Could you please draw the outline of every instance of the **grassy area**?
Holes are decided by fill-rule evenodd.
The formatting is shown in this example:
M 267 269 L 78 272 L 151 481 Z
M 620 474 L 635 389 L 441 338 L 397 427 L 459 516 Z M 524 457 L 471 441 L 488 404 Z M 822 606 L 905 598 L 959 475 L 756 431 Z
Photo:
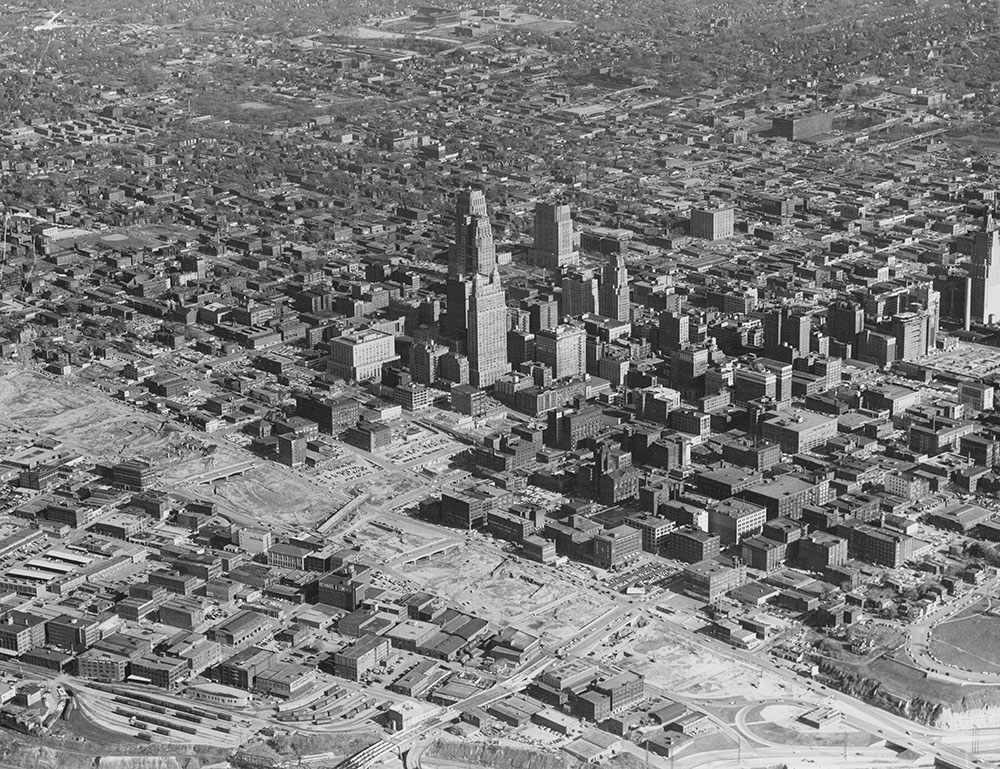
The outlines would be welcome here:
M 1000 618 L 982 613 L 984 605 L 980 602 L 962 611 L 952 619 L 942 623 L 933 629 L 930 639 L 930 653 L 945 664 L 968 670 L 980 672 L 1000 672 L 1000 647 L 994 642 L 1000 632 Z
M 891 658 L 883 658 L 861 668 L 863 674 L 879 682 L 883 688 L 895 694 L 908 698 L 919 697 L 927 701 L 938 702 L 954 710 L 959 711 L 991 704 L 1000 704 L 1000 691 L 996 687 L 978 686 L 963 686 L 932 678 L 925 678 L 922 672 Z
M 693 743 L 685 751 L 683 755 L 688 756 L 700 753 L 705 753 L 729 750 L 735 750 L 738 748 L 736 741 L 726 734 L 721 732 L 718 732 L 697 737 Z
M 849 748 L 868 747 L 878 742 L 873 736 L 866 733 L 855 731 L 842 732 L 844 731 L 823 732 L 814 730 L 808 731 L 801 731 L 778 724 L 767 722 L 749 725 L 750 730 L 757 736 L 766 741 L 786 745 L 829 747 L 841 747 L 846 744 Z

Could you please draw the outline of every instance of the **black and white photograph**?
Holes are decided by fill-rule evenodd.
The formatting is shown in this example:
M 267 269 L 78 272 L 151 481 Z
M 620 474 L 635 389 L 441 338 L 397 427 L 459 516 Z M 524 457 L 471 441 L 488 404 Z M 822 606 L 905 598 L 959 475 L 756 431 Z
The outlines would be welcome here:
M 1000 769 L 1000 0 L 545 0 L 421 5 L 385 0 L 10 0 L 0 3 L 0 769 Z

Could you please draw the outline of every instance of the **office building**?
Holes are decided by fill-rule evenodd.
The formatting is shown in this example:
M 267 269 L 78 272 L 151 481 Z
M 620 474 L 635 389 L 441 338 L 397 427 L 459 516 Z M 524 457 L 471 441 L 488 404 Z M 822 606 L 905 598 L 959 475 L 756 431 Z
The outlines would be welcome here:
M 395 341 L 392 335 L 373 328 L 344 331 L 342 335 L 330 341 L 330 352 L 328 362 L 328 371 L 332 375 L 353 381 L 380 380 L 383 365 L 400 359 L 395 350 Z
M 544 329 L 535 334 L 534 345 L 536 361 L 550 367 L 555 379 L 583 375 L 586 370 L 586 350 L 587 334 L 582 327 L 563 324 L 551 329 Z
M 828 133 L 832 130 L 833 114 L 828 112 L 816 112 L 808 114 L 792 115 L 772 118 L 772 132 L 777 136 L 793 141 L 800 141 L 810 139 Z
M 970 270 L 971 285 L 967 302 L 967 317 L 977 323 L 992 323 L 1000 321 L 1000 239 L 992 212 L 988 212 L 985 216 L 983 228 L 974 234 Z
M 771 309 L 766 313 L 763 320 L 765 349 L 769 357 L 785 361 L 808 355 L 810 351 L 811 321 L 812 317 L 810 312 L 782 307 Z
M 579 254 L 572 221 L 570 206 L 546 203 L 538 203 L 535 207 L 534 232 L 534 249 L 535 261 L 538 266 L 554 269 L 559 269 L 578 264 Z
M 708 508 L 709 524 L 709 533 L 719 535 L 722 545 L 726 546 L 738 543 L 745 537 L 760 533 L 767 519 L 767 511 L 764 506 L 746 500 L 735 498 L 729 498 L 719 501 Z
M 905 312 L 893 316 L 890 326 L 892 334 L 896 341 L 895 352 L 897 360 L 910 361 L 925 356 L 934 349 L 929 347 L 928 324 L 924 312 Z
M 802 409 L 783 409 L 768 414 L 763 425 L 762 435 L 764 439 L 778 443 L 783 453 L 794 454 L 807 451 L 823 445 L 837 434 L 837 419 L 832 416 Z
M 626 322 L 630 322 L 630 294 L 628 273 L 625 262 L 624 254 L 619 252 L 608 255 L 606 263 L 603 270 L 600 288 L 600 315 L 615 320 Z
M 459 276 L 480 274 L 490 274 L 497 263 L 495 246 L 484 193 L 477 190 L 464 190 L 457 195 L 454 240 L 449 253 L 449 276 Z
M 472 291 L 472 277 L 477 274 L 490 275 L 497 264 L 496 251 L 484 193 L 477 190 L 465 190 L 457 195 L 454 240 L 449 252 L 448 275 L 446 286 L 447 314 L 445 327 L 447 331 L 460 338 L 467 329 L 469 303 Z
M 705 381 L 705 375 L 708 370 L 710 357 L 708 348 L 701 347 L 676 350 L 671 354 L 670 373 L 671 386 L 685 397 L 690 400 L 704 395 Z
M 495 266 L 490 274 L 477 274 L 473 279 L 469 303 L 467 344 L 470 372 L 470 382 L 473 386 L 481 388 L 491 387 L 508 370 L 507 359 L 507 309 L 499 271 Z
M 111 469 L 112 482 L 115 487 L 135 491 L 141 491 L 147 488 L 153 480 L 154 476 L 151 464 L 145 461 L 132 459 L 116 464 Z
M 958 383 L 958 395 L 959 401 L 965 408 L 967 412 L 978 412 L 993 409 L 995 390 L 994 386 L 981 382 L 969 382 Z
M 666 312 L 659 316 L 658 331 L 658 347 L 661 352 L 668 353 L 688 347 L 690 343 L 689 328 L 689 317 L 687 313 L 677 312 Z
M 639 531 L 641 536 L 642 550 L 658 555 L 665 545 L 669 534 L 676 529 L 676 523 L 668 518 L 645 512 L 628 515 L 624 520 L 624 524 Z
M 732 237 L 734 233 L 735 215 L 735 208 L 722 206 L 715 208 L 691 208 L 690 233 L 692 237 L 710 240 L 720 240 Z
M 433 384 L 441 378 L 441 359 L 448 354 L 448 348 L 433 342 L 423 342 L 412 345 L 410 353 L 410 372 L 415 382 L 426 385 Z
M 745 584 L 747 580 L 746 567 L 742 562 L 737 562 L 731 567 L 713 559 L 707 559 L 685 567 L 683 571 L 683 589 L 686 594 L 702 601 L 713 603 L 717 601 L 730 591 Z
M 856 345 L 858 336 L 864 328 L 864 310 L 852 301 L 843 300 L 834 303 L 827 308 L 826 323 L 828 335 L 833 339 L 846 344 Z
M 599 301 L 599 283 L 592 270 L 571 271 L 563 275 L 561 282 L 561 315 L 576 317 L 590 313 L 597 313 L 600 308 Z

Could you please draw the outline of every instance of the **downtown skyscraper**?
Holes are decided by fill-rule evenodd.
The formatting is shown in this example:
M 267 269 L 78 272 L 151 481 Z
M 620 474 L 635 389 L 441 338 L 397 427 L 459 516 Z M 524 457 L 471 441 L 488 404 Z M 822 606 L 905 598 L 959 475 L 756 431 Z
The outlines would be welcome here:
M 558 269 L 577 265 L 579 261 L 579 253 L 569 205 L 561 204 L 539 203 L 535 205 L 534 232 L 534 258 L 537 265 L 545 268 Z
M 1000 239 L 992 213 L 988 212 L 985 216 L 983 229 L 975 233 L 972 248 L 966 315 L 974 322 L 991 324 L 1000 321 Z
M 507 357 L 508 314 L 505 295 L 497 266 L 496 251 L 484 193 L 477 190 L 464 190 L 457 196 L 454 241 L 449 252 L 447 291 L 447 332 L 453 345 L 468 356 L 470 383 L 477 387 L 490 387 L 508 370 Z
M 623 252 L 608 254 L 608 260 L 604 267 L 600 289 L 600 314 L 605 317 L 620 321 L 630 322 L 630 293 L 628 272 L 626 266 Z
M 507 361 L 507 317 L 506 296 L 502 287 L 499 269 L 495 266 L 489 275 L 477 274 L 472 278 L 468 304 L 467 327 L 467 347 L 470 366 L 470 383 L 474 386 L 483 388 L 492 386 L 509 368 Z
M 446 330 L 454 336 L 463 337 L 468 327 L 467 319 L 472 279 L 476 274 L 490 275 L 496 266 L 496 252 L 484 192 L 470 189 L 459 192 L 456 202 L 454 241 L 449 251 L 448 274 L 446 289 L 448 311 L 446 321 Z

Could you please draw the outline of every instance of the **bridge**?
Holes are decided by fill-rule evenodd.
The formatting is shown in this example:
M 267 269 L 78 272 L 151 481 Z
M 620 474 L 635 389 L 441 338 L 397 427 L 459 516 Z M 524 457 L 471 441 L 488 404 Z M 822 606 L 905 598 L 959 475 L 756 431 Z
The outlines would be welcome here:
M 449 551 L 461 544 L 460 540 L 444 540 L 419 547 L 397 558 L 390 561 L 390 565 L 395 566 L 413 564 L 418 562 Z

